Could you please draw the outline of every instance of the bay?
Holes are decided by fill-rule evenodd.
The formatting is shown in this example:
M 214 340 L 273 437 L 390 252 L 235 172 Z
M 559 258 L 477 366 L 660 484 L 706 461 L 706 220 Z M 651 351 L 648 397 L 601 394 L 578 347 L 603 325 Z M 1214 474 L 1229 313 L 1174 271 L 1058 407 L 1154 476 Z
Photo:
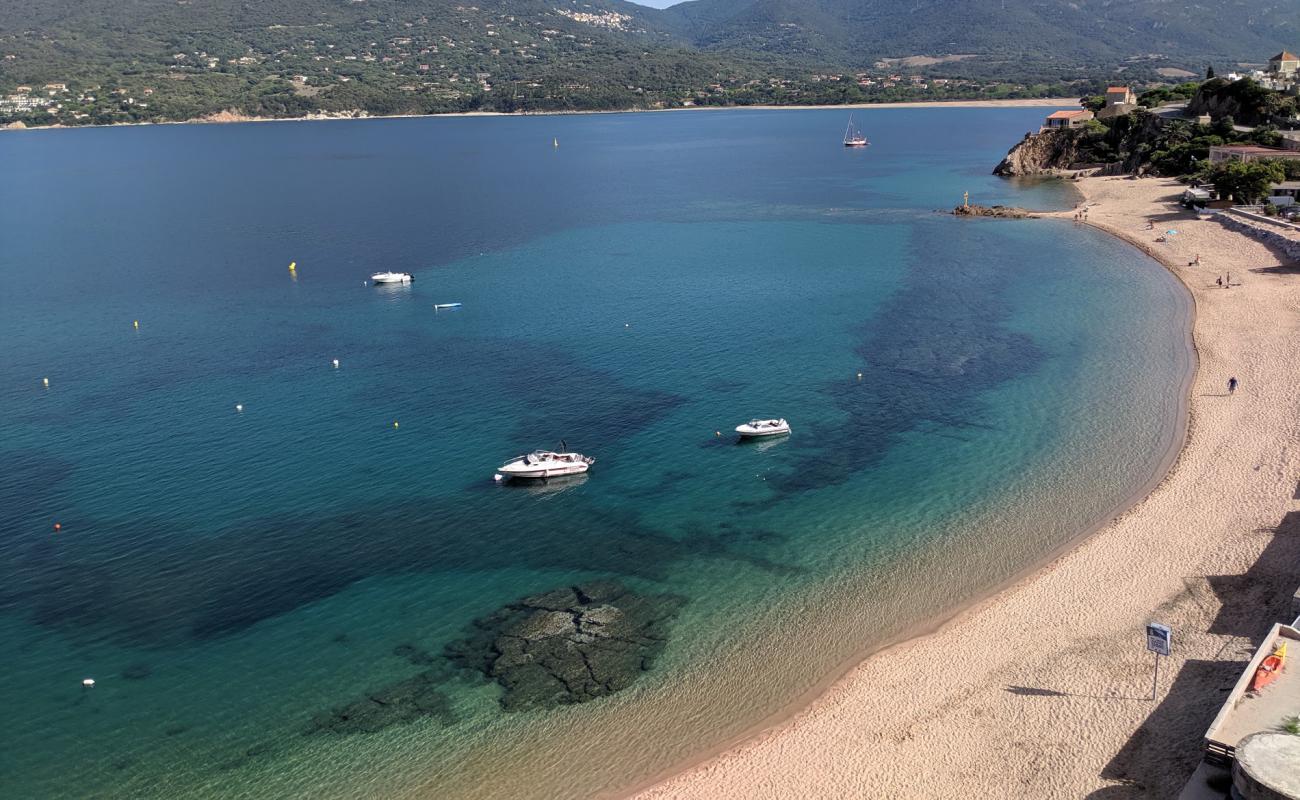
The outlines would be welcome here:
M 0 656 L 9 669 L 0 696 L 11 715 L 0 736 L 0 792 L 15 797 L 587 796 L 618 791 L 681 765 L 789 710 L 862 654 L 988 591 L 1103 519 L 1157 474 L 1180 435 L 1181 390 L 1191 367 L 1188 297 L 1155 262 L 1100 233 L 1059 221 L 960 220 L 934 212 L 962 201 L 1066 209 L 1075 199 L 1063 182 L 1010 183 L 986 174 L 1004 150 L 1043 115 L 1038 109 L 886 109 L 855 112 L 872 147 L 842 148 L 842 110 L 750 111 L 511 118 L 444 118 L 23 132 L 0 137 L 0 279 L 0 404 Z M 662 653 L 628 689 L 583 705 L 506 712 L 500 686 L 447 665 L 441 653 L 479 618 L 526 595 L 602 578 L 683 600 Z M 447 709 L 371 733 L 320 732 L 312 720 L 377 691 L 428 673 Z M 496 486 L 491 474 L 508 456 L 561 441 L 598 459 L 587 478 L 532 487 Z M 787 416 L 795 431 L 786 441 L 737 446 L 729 429 L 754 416 Z M 414 272 L 409 288 L 362 285 L 381 268 Z

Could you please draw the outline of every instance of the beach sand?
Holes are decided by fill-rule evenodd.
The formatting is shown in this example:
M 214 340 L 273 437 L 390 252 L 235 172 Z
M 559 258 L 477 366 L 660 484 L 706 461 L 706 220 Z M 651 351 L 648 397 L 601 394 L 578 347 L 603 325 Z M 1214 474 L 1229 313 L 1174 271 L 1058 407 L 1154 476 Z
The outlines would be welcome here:
M 315 113 L 300 117 L 281 118 L 250 116 L 231 110 L 222 111 L 187 120 L 116 123 L 105 125 L 67 125 L 57 124 L 27 127 L 21 123 L 12 126 L 0 125 L 0 131 L 66 130 L 87 128 L 162 125 L 224 124 L 278 122 L 354 121 L 380 119 L 483 117 L 561 116 L 599 114 L 660 113 L 751 110 L 779 110 L 794 111 L 805 110 L 923 108 L 1004 108 L 1031 107 L 1078 108 L 1078 98 L 1027 98 L 1023 99 L 925 101 L 821 105 L 698 106 L 662 109 L 631 109 L 588 111 L 547 111 L 508 113 L 488 111 L 454 112 L 428 114 L 368 115 L 360 112 L 340 113 Z
M 640 798 L 971 797 L 1076 798 L 1175 797 L 1200 760 L 1203 734 L 1262 634 L 1287 611 L 1300 573 L 1300 507 L 1300 361 L 1294 353 L 1300 326 L 1300 269 L 1285 269 L 1278 253 L 1215 222 L 1196 219 L 1173 204 L 1182 187 L 1171 180 L 1091 178 L 1078 181 L 1089 206 L 1088 223 L 1135 243 L 1164 262 L 1195 296 L 1198 370 L 1191 386 L 1189 426 L 1185 446 L 1170 473 L 1148 497 L 1044 568 L 947 622 L 938 631 L 871 655 L 800 713 L 732 749 L 643 791 Z M 1162 662 L 1156 700 L 1151 700 L 1153 656 L 1145 649 L 1144 624 L 1152 620 L 1172 625 L 1174 654 Z M 1166 245 L 1154 240 L 1170 227 L 1178 231 Z M 1231 272 L 1233 287 L 1219 288 L 1215 278 Z M 1226 394 L 1230 375 L 1241 380 L 1234 396 Z M 1187 266 L 1199 253 L 1202 265 Z

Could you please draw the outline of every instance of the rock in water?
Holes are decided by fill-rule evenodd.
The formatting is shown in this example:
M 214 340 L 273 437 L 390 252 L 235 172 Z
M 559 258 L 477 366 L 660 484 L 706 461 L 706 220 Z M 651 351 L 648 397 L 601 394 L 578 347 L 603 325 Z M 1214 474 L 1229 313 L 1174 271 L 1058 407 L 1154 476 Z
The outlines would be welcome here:
M 976 216 L 1019 219 L 1024 218 L 1034 219 L 1038 216 L 1023 208 L 999 205 L 990 206 L 968 205 L 958 206 L 953 209 L 953 214 L 959 216 Z
M 685 601 L 674 595 L 640 595 L 613 581 L 601 581 L 559 589 L 508 604 L 487 617 L 476 620 L 467 638 L 448 644 L 446 654 L 452 664 L 480 672 L 503 686 L 502 706 L 507 710 L 550 707 L 588 701 L 625 689 L 647 670 L 666 644 L 669 625 Z
M 449 722 L 453 717 L 448 697 L 438 687 L 439 676 L 432 670 L 370 693 L 347 705 L 315 716 L 307 733 L 327 732 L 344 734 L 359 733 L 373 733 L 393 725 L 407 723 L 424 716 L 435 716 Z

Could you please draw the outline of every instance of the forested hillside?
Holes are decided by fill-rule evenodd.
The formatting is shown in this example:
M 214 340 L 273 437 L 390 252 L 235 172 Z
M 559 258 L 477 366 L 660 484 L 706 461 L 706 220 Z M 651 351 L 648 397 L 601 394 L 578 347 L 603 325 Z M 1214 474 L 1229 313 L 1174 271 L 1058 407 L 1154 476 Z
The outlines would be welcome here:
M 1267 0 L 1255 7 L 1233 0 L 1212 8 L 1144 0 L 1037 2 L 1030 0 L 912 0 L 905 4 L 873 0 L 697 0 L 661 11 L 616 0 L 8 0 L 0 5 L 0 122 L 77 124 L 192 118 L 223 111 L 262 116 L 299 116 L 314 112 L 388 114 L 486 109 L 499 111 L 668 107 L 705 104 L 804 103 L 1083 94 L 1117 74 L 1128 80 L 1152 79 L 1160 68 L 1202 69 L 1205 61 L 1262 60 L 1283 47 L 1300 48 L 1300 0 Z

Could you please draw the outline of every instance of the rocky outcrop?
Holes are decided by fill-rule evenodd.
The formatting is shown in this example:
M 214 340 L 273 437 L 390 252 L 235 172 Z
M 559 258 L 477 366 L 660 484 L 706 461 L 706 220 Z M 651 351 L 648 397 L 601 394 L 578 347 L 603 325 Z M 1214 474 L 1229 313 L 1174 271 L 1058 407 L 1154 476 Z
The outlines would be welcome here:
M 439 687 L 440 676 L 432 671 L 428 671 L 370 693 L 344 706 L 314 716 L 307 733 L 332 733 L 339 734 L 372 733 L 394 725 L 407 723 L 425 717 L 437 717 L 448 723 L 453 719 L 449 699 Z
M 563 588 L 518 600 L 473 623 L 470 635 L 447 646 L 446 655 L 454 665 L 479 672 L 500 684 L 504 691 L 500 703 L 505 710 L 544 708 L 589 701 L 625 689 L 647 671 L 666 643 L 669 625 L 684 601 L 673 595 L 641 595 L 611 580 Z
M 1024 218 L 1035 219 L 1037 215 L 1023 208 L 998 205 L 991 206 L 971 205 L 956 206 L 952 213 L 958 216 L 987 217 L 1019 219 Z
M 1078 160 L 1073 131 L 1059 131 L 1055 130 L 1026 135 L 1022 141 L 1013 146 L 1004 158 L 992 172 L 998 176 L 1019 176 L 1053 174 L 1058 170 L 1065 169 Z

